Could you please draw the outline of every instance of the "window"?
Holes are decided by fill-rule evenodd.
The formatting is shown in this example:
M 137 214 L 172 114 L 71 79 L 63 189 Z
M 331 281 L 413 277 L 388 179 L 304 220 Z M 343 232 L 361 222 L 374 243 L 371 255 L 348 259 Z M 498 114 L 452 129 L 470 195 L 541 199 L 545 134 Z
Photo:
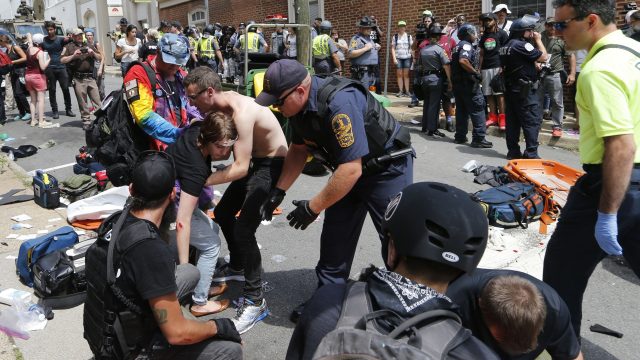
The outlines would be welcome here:
M 189 13 L 188 19 L 189 25 L 201 25 L 201 27 L 205 27 L 203 26 L 206 25 L 206 20 L 205 11 L 202 9 L 198 9 Z
M 204 11 L 198 11 L 191 14 L 191 20 L 192 22 L 196 22 L 204 20 Z

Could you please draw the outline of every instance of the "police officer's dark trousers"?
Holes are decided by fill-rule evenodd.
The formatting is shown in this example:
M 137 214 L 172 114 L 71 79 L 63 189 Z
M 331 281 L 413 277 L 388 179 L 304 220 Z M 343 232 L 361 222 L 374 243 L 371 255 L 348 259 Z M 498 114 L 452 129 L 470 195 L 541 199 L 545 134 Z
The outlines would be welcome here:
M 255 234 L 261 220 L 259 213 L 260 206 L 265 201 L 280 175 L 285 158 L 264 158 L 258 159 L 252 158 L 248 175 L 241 179 L 232 182 L 227 189 L 214 211 L 216 221 L 220 226 L 227 242 L 230 253 L 230 265 L 232 269 L 237 270 L 244 269 L 245 281 L 243 296 L 255 303 L 259 302 L 263 299 L 261 273 L 262 269 L 260 251 L 257 243 Z M 241 211 L 239 215 L 236 220 L 237 211 Z
M 484 97 L 478 84 L 473 81 L 462 78 L 453 79 L 453 89 L 456 102 L 456 127 L 455 140 L 465 140 L 468 130 L 468 121 L 471 117 L 472 129 L 472 140 L 482 141 L 485 137 L 486 131 L 486 118 L 484 106 Z
M 430 131 L 434 131 L 438 129 L 439 115 L 440 102 L 442 94 L 443 80 L 442 78 L 435 74 L 422 76 L 422 89 L 424 96 L 422 123 L 422 132 Z
M 512 86 L 508 85 L 505 93 L 506 113 L 506 140 L 508 151 L 508 156 L 514 158 L 538 158 L 538 135 L 540 131 L 542 119 L 541 120 L 539 98 L 535 90 L 530 90 L 527 94 L 523 94 L 520 86 L 514 85 Z M 524 153 L 521 153 L 519 143 L 521 127 L 524 134 L 526 147 Z
M 375 73 L 372 66 L 359 66 L 354 72 L 353 67 L 351 71 L 353 79 L 358 80 L 364 84 L 366 88 L 370 88 L 371 86 L 375 86 L 376 80 Z
M 582 300 L 589 279 L 598 263 L 607 256 L 597 243 L 594 233 L 602 186 L 602 171 L 600 165 L 584 165 L 586 172 L 571 189 L 565 206 L 562 211 L 558 225 L 549 242 L 544 261 L 543 281 L 552 286 L 567 304 L 571 314 L 571 319 L 574 330 L 579 338 L 582 315 Z M 624 257 L 635 274 L 640 277 L 640 197 L 640 164 L 636 164 L 631 177 L 631 182 L 617 214 L 618 226 L 618 241 L 622 248 Z
M 66 68 L 47 68 L 45 72 L 48 87 L 50 104 L 53 112 L 58 112 L 58 107 L 56 95 L 56 82 L 59 82 L 63 95 L 65 107 L 65 111 L 71 111 L 71 99 L 69 89 L 69 78 L 68 73 Z
M 410 155 L 403 158 L 394 160 L 384 172 L 374 175 L 361 177 L 349 193 L 339 201 L 325 210 L 325 217 L 321 237 L 320 258 L 316 267 L 319 287 L 331 283 L 346 284 L 351 268 L 353 259 L 364 221 L 368 211 L 382 242 L 382 256 L 386 264 L 387 246 L 382 235 L 381 224 L 383 216 L 390 199 L 396 195 L 405 187 L 413 182 L 413 157 Z

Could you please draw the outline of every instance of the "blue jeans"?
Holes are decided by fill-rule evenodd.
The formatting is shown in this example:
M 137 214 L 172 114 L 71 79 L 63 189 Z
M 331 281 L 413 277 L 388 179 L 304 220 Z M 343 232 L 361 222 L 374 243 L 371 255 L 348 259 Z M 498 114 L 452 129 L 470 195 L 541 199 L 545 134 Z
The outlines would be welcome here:
M 215 268 L 220 250 L 221 240 L 219 236 L 219 227 L 202 210 L 196 209 L 192 216 L 191 224 L 190 245 L 199 250 L 199 257 L 196 266 L 200 273 L 200 279 L 194 290 L 193 298 L 193 302 L 198 305 L 202 305 L 207 302 L 209 289 L 211 285 L 211 281 Z
M 192 215 L 190 227 L 190 237 L 189 244 L 199 250 L 199 255 L 196 266 L 199 272 L 200 277 L 193 291 L 192 299 L 194 304 L 199 305 L 204 305 L 207 301 L 212 278 L 216 265 L 220 249 L 221 240 L 219 236 L 219 228 L 201 209 L 195 209 Z M 176 232 L 172 231 L 169 236 L 171 245 L 176 247 Z M 174 250 L 177 258 L 177 246 Z

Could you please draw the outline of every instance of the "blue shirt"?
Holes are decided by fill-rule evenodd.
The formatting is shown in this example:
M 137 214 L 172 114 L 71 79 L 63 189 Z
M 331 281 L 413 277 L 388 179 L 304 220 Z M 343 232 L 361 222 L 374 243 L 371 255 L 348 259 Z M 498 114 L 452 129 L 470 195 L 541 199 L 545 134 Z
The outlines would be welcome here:
M 359 33 L 352 37 L 349 48 L 349 52 L 363 48 L 368 42 L 372 45 L 372 49 L 355 58 L 350 59 L 352 65 L 360 66 L 367 65 L 378 65 L 378 53 L 375 49 L 375 44 L 370 37 L 366 37 Z
M 319 120 L 318 129 L 314 128 L 312 123 L 318 109 L 317 103 L 318 89 L 323 85 L 325 80 L 318 77 L 313 76 L 307 105 L 303 113 L 290 118 L 293 130 L 292 139 L 293 144 L 305 144 L 313 154 L 318 150 L 328 153 L 330 157 L 328 160 L 334 167 L 365 156 L 369 153 L 368 143 L 364 126 L 364 117 L 367 106 L 366 96 L 358 88 L 348 87 L 338 92 L 327 106 L 327 113 L 325 117 Z
M 458 45 L 453 49 L 451 71 L 452 69 L 452 77 L 455 76 L 467 75 L 469 73 L 464 69 L 463 69 L 459 62 L 462 59 L 467 59 L 471 63 L 474 68 L 478 69 L 479 56 L 478 55 L 478 49 L 467 41 L 463 40 L 458 43 Z
M 56 69 L 65 68 L 65 65 L 60 62 L 60 56 L 65 44 L 70 42 L 64 38 L 60 36 L 56 36 L 52 41 L 48 36 L 43 39 L 42 47 L 43 51 L 47 51 L 50 57 L 50 62 L 48 68 Z
M 520 79 L 525 79 L 531 81 L 535 81 L 537 77 L 537 71 L 535 67 L 535 62 L 543 53 L 532 45 L 532 44 L 520 39 L 510 39 L 500 50 L 500 60 L 501 64 L 504 68 L 505 80 L 512 83 Z

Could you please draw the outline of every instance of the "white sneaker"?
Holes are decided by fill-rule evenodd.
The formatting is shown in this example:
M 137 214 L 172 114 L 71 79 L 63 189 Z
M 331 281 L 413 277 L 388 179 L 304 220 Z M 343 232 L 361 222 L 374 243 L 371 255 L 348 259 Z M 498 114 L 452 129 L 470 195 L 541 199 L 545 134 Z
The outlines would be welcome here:
M 236 311 L 236 316 L 232 319 L 239 333 L 242 334 L 251 329 L 257 322 L 261 321 L 268 316 L 269 312 L 266 304 L 266 300 L 262 299 L 260 305 L 256 305 L 251 301 L 245 298 Z

